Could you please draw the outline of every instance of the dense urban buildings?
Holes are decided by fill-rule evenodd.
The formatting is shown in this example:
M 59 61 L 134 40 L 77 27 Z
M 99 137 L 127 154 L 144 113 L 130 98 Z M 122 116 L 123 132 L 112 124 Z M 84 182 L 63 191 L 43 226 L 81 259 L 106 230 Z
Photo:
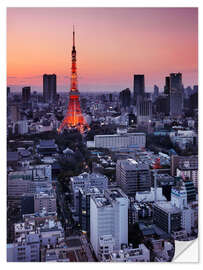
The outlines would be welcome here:
M 8 261 L 56 261 L 70 262 L 76 261 L 129 262 L 153 261 L 160 262 L 172 260 L 174 253 L 174 240 L 194 240 L 198 234 L 198 159 L 197 104 L 183 109 L 181 99 L 175 99 L 178 94 L 184 95 L 181 73 L 172 73 L 166 79 L 166 86 L 163 93 L 155 84 L 153 96 L 144 91 L 144 76 L 135 76 L 135 80 L 140 81 L 140 90 L 136 90 L 136 105 L 129 88 L 117 93 L 97 95 L 88 94 L 81 98 L 84 115 L 91 127 L 83 133 L 76 127 L 69 127 L 57 132 L 67 104 L 67 97 L 60 94 L 58 99 L 51 106 L 37 93 L 29 94 L 29 88 L 23 88 L 23 95 L 16 97 L 10 92 L 8 99 L 8 145 L 7 162 L 8 166 L 7 181 L 8 228 L 7 238 Z M 188 103 L 194 99 L 190 98 L 197 93 L 199 87 L 195 86 L 186 90 Z M 28 116 L 32 106 L 32 116 Z
M 190 241 L 198 238 L 198 198 L 199 194 L 198 159 L 198 85 L 187 85 L 185 69 L 180 69 L 178 73 L 173 72 L 178 66 L 160 71 L 161 83 L 154 75 L 154 81 L 148 86 L 149 72 L 143 66 L 138 70 L 125 70 L 131 85 L 122 78 L 124 85 L 120 84 L 120 79 L 117 73 L 116 90 L 109 84 L 102 91 L 98 91 L 99 79 L 96 86 L 92 85 L 92 91 L 84 91 L 83 78 L 87 74 L 81 74 L 81 89 L 78 85 L 76 59 L 75 30 L 73 29 L 72 55 L 69 94 L 62 92 L 61 74 L 54 70 L 54 74 L 47 74 L 51 69 L 43 70 L 41 84 L 43 91 L 27 82 L 25 87 L 20 86 L 17 93 L 12 84 L 7 89 L 7 261 L 13 262 L 172 262 L 175 252 L 175 240 Z M 95 72 L 90 79 L 95 80 Z M 131 58 L 134 51 L 129 50 Z M 143 61 L 146 56 L 141 54 Z M 154 62 L 152 68 L 157 68 Z M 102 74 L 97 64 L 98 72 Z M 135 61 L 138 67 L 140 62 Z M 119 69 L 124 68 L 120 64 Z

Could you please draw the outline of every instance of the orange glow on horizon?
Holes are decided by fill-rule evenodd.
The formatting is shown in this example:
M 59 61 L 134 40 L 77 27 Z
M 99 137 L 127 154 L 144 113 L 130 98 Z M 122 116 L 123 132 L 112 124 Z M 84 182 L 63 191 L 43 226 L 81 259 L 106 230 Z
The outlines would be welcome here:
M 69 88 L 70 82 L 66 77 L 70 77 L 71 63 L 72 33 L 72 24 L 76 24 L 76 43 L 78 59 L 79 79 L 79 87 L 80 91 L 92 89 L 98 90 L 102 88 L 109 90 L 122 90 L 122 86 L 132 88 L 133 74 L 144 73 L 146 80 L 146 86 L 157 84 L 163 87 L 165 76 L 172 72 L 179 71 L 183 73 L 183 83 L 187 85 L 197 84 L 197 75 L 198 63 L 197 59 L 198 49 L 197 8 L 8 8 L 7 25 L 7 63 L 8 85 L 29 85 L 38 87 L 42 90 L 42 81 L 41 76 L 45 73 L 55 73 L 57 77 L 57 82 L 62 90 Z

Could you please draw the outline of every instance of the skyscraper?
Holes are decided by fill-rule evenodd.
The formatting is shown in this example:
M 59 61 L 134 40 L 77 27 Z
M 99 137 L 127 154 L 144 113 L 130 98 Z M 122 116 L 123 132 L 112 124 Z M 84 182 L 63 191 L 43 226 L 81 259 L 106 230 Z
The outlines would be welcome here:
M 171 73 L 170 76 L 170 88 L 171 92 L 173 90 L 180 90 L 178 89 L 182 90 L 183 87 L 182 82 L 182 74 L 180 73 Z
M 121 102 L 121 107 L 124 107 L 125 109 L 130 106 L 131 102 L 131 93 L 129 88 L 128 88 L 124 89 L 124 90 L 120 92 L 119 96 L 120 104 Z
M 154 96 L 155 98 L 158 97 L 159 93 L 159 87 L 156 85 L 154 85 Z
M 51 103 L 55 101 L 56 97 L 56 75 L 54 74 L 44 74 L 43 77 L 43 94 L 44 102 L 49 103 Z
M 169 115 L 170 106 L 169 101 L 169 95 L 163 94 L 161 95 L 159 95 L 155 101 L 153 105 L 154 109 L 154 112 L 157 113 L 161 113 L 167 115 Z
M 165 78 L 165 83 L 164 90 L 164 94 L 165 94 L 169 95 L 170 89 L 170 77 L 168 76 L 166 77 Z
M 183 108 L 183 91 L 182 78 L 182 74 L 180 73 L 171 73 L 170 76 L 170 115 L 174 116 L 178 116 L 182 114 Z
M 22 90 L 22 102 L 24 103 L 28 103 L 30 99 L 31 89 L 31 87 L 29 86 L 25 87 L 23 87 Z
M 137 104 L 137 100 L 138 96 L 144 97 L 145 88 L 144 75 L 140 75 L 136 74 L 134 76 L 134 102 L 135 106 Z
M 10 87 L 7 87 L 7 98 L 10 94 Z

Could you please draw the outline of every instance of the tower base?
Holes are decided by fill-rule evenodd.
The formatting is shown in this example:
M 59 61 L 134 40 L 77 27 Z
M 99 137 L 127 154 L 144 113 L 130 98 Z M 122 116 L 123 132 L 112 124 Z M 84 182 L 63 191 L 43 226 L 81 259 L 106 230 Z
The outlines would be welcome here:
M 79 96 L 79 92 L 75 92 L 71 91 L 69 95 L 69 102 L 68 106 L 67 113 L 60 126 L 58 129 L 59 134 L 65 128 L 76 128 L 81 132 L 79 133 L 84 133 L 85 129 L 89 129 L 89 127 L 82 113 L 80 105 Z

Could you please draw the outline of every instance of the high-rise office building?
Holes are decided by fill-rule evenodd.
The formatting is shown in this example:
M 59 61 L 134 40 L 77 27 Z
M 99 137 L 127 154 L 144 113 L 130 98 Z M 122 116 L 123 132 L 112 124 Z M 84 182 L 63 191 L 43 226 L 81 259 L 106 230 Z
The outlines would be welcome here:
M 43 94 L 44 102 L 49 103 L 54 102 L 56 98 L 56 75 L 54 74 L 44 74 L 43 77 Z
M 23 87 L 22 90 L 22 102 L 24 103 L 28 103 L 30 99 L 31 91 L 31 87 L 29 86 L 25 87 Z
M 7 98 L 10 94 L 10 87 L 7 87 Z
M 154 203 L 153 208 L 153 221 L 155 225 L 156 225 L 164 231 L 169 234 L 170 234 L 175 231 L 177 231 L 181 229 L 181 210 L 175 206 L 170 203 L 172 202 L 168 202 L 160 201 L 162 202 L 158 202 Z
M 182 185 L 183 185 L 186 191 L 187 197 L 187 203 L 188 203 L 192 202 L 196 200 L 196 191 L 192 180 L 184 180 L 186 181 L 182 181 Z
M 90 234 L 90 199 L 92 195 L 96 195 L 101 194 L 101 192 L 98 188 L 94 187 L 89 187 L 91 188 L 79 188 L 79 221 L 81 228 L 82 232 L 85 233 Z
M 124 107 L 125 109 L 130 106 L 131 102 L 131 93 L 129 88 L 128 88 L 124 89 L 124 90 L 120 92 L 119 96 L 120 104 L 121 102 L 121 107 Z
M 126 194 L 122 190 L 118 188 L 112 188 L 105 191 L 104 194 L 98 195 L 92 195 L 90 202 L 90 240 L 95 253 L 98 259 L 99 255 L 99 241 L 100 237 L 108 235 L 113 237 L 115 244 L 113 248 L 115 250 L 120 250 L 122 244 L 128 245 L 128 198 Z
M 165 94 L 161 94 L 163 95 L 159 95 L 154 103 L 153 102 L 154 113 L 161 113 L 167 115 L 169 115 L 170 108 L 169 95 Z
M 183 108 L 183 96 L 184 92 L 183 91 L 182 78 L 182 74 L 180 73 L 171 73 L 170 76 L 170 115 L 174 116 L 178 116 L 182 114 Z
M 194 93 L 198 92 L 198 85 L 194 85 L 193 87 L 193 91 Z
M 152 101 L 148 99 L 144 99 L 138 102 L 137 103 L 137 121 L 138 123 L 143 122 L 149 122 L 150 119 L 151 121 L 152 115 Z
M 165 78 L 165 83 L 164 90 L 164 94 L 165 94 L 169 95 L 170 91 L 170 77 L 168 76 L 166 77 Z
M 192 91 L 195 93 L 192 93 L 189 99 L 190 108 L 193 110 L 196 109 L 198 109 L 198 87 L 193 89 L 196 89 Z
M 144 97 L 145 89 L 144 75 L 140 75 L 136 74 L 134 76 L 134 88 L 133 86 L 134 92 L 134 102 L 135 106 L 137 104 L 137 100 L 139 96 Z
M 159 95 L 159 87 L 156 85 L 154 85 L 154 96 L 156 99 Z
M 175 90 L 181 90 L 183 89 L 182 80 L 182 74 L 180 73 L 171 73 L 170 76 L 170 91 Z
M 147 164 L 143 164 L 138 162 L 133 159 L 128 159 L 124 160 L 118 160 L 116 166 L 116 179 L 118 184 L 126 194 L 130 196 L 135 196 L 136 192 L 143 191 L 149 191 L 151 186 L 151 182 L 149 166 Z

